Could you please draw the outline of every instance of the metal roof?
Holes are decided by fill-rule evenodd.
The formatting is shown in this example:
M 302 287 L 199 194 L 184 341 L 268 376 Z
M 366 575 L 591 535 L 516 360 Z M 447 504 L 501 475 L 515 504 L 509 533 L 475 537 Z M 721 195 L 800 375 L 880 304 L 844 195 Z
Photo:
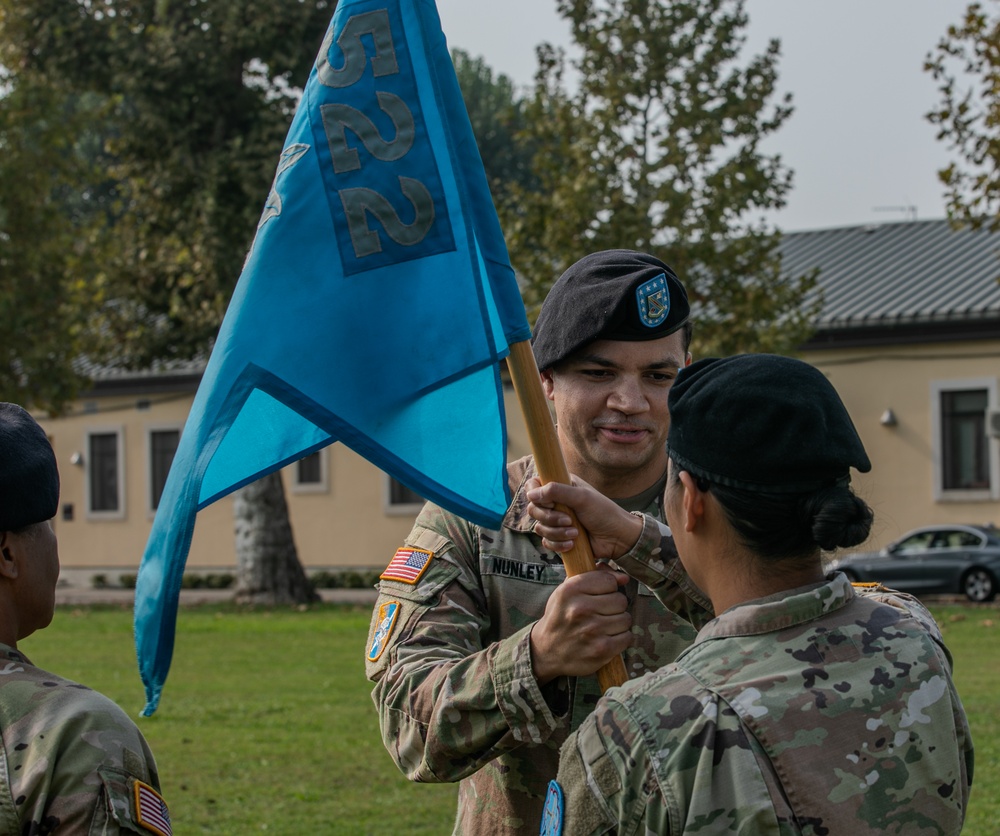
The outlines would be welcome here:
M 202 358 L 188 361 L 174 360 L 157 362 L 147 369 L 127 369 L 113 363 L 100 364 L 87 357 L 80 356 L 73 364 L 74 370 L 89 381 L 90 385 L 80 394 L 80 398 L 90 398 L 100 394 L 111 395 L 139 392 L 143 393 L 189 391 L 196 387 L 207 365 L 206 360 Z
M 793 277 L 819 267 L 818 286 L 823 295 L 823 307 L 815 323 L 819 330 L 941 323 L 981 322 L 1000 318 L 1000 234 L 982 230 L 954 229 L 947 220 L 928 220 L 784 233 L 780 244 L 783 273 Z

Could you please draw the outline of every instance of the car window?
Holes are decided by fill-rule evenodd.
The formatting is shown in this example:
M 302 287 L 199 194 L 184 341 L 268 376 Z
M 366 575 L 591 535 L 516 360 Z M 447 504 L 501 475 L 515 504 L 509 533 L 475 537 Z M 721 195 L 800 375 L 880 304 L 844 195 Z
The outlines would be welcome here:
M 920 532 L 910 536 L 900 541 L 897 548 L 893 550 L 897 553 L 909 553 L 928 549 L 934 539 L 936 532 Z
M 955 548 L 970 547 L 978 547 L 982 545 L 984 538 L 971 532 L 964 531 L 949 532 L 948 546 Z

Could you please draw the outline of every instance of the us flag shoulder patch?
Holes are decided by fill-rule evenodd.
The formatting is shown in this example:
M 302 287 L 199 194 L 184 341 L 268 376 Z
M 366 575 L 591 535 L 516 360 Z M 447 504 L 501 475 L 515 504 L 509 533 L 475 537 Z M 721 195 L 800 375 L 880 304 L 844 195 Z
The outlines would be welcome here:
M 398 549 L 387 567 L 380 576 L 380 579 L 400 581 L 411 585 L 416 583 L 430 565 L 434 553 L 426 550 L 407 547 L 403 547 Z
M 167 805 L 161 795 L 152 787 L 136 779 L 134 785 L 136 816 L 136 821 L 145 829 L 157 836 L 172 836 L 171 822 Z

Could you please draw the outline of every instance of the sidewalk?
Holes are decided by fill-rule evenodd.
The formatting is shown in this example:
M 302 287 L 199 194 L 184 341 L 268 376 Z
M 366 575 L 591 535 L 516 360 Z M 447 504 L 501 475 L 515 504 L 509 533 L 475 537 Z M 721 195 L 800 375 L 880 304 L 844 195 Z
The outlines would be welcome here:
M 121 567 L 91 567 L 79 568 L 62 566 L 56 590 L 56 605 L 79 606 L 96 604 L 121 606 L 131 608 L 134 603 L 134 590 L 116 583 L 98 588 L 93 585 L 96 578 L 117 580 L 122 571 Z M 377 598 L 377 592 L 373 587 L 361 588 L 344 588 L 318 589 L 323 602 L 372 606 Z M 232 601 L 235 589 L 211 589 L 203 587 L 181 589 L 180 602 L 181 606 Z M 233 567 L 210 567 L 203 570 L 204 574 L 234 574 Z
M 117 587 L 97 589 L 93 588 L 72 586 L 59 586 L 56 590 L 56 606 L 80 606 L 97 604 L 114 605 L 131 608 L 134 602 L 134 590 Z M 337 603 L 372 606 L 378 597 L 376 589 L 322 589 L 318 591 L 324 603 Z M 232 589 L 219 590 L 213 589 L 182 589 L 180 595 L 180 606 L 231 601 L 234 593 Z

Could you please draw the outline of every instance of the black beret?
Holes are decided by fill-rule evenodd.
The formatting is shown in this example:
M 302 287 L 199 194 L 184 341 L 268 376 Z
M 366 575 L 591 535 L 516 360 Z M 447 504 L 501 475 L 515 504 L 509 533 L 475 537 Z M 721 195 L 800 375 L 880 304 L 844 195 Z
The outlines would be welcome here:
M 685 288 L 670 267 L 655 257 L 636 251 L 619 249 L 603 251 L 587 255 L 568 268 L 555 283 L 544 301 L 535 325 L 532 344 L 538 368 L 543 371 L 594 340 L 644 341 L 664 337 L 681 328 L 688 319 L 690 310 Z
M 39 424 L 21 407 L 10 403 L 0 403 L 0 531 L 15 531 L 54 517 L 58 508 L 59 478 L 55 457 L 50 442 Z
M 681 370 L 670 391 L 668 402 L 671 419 L 667 447 L 676 467 L 708 481 L 735 488 L 783 493 L 807 492 L 848 479 L 850 466 L 867 473 L 872 466 L 850 417 L 834 387 L 818 369 L 800 360 L 765 354 L 749 354 L 725 358 L 700 360 Z

